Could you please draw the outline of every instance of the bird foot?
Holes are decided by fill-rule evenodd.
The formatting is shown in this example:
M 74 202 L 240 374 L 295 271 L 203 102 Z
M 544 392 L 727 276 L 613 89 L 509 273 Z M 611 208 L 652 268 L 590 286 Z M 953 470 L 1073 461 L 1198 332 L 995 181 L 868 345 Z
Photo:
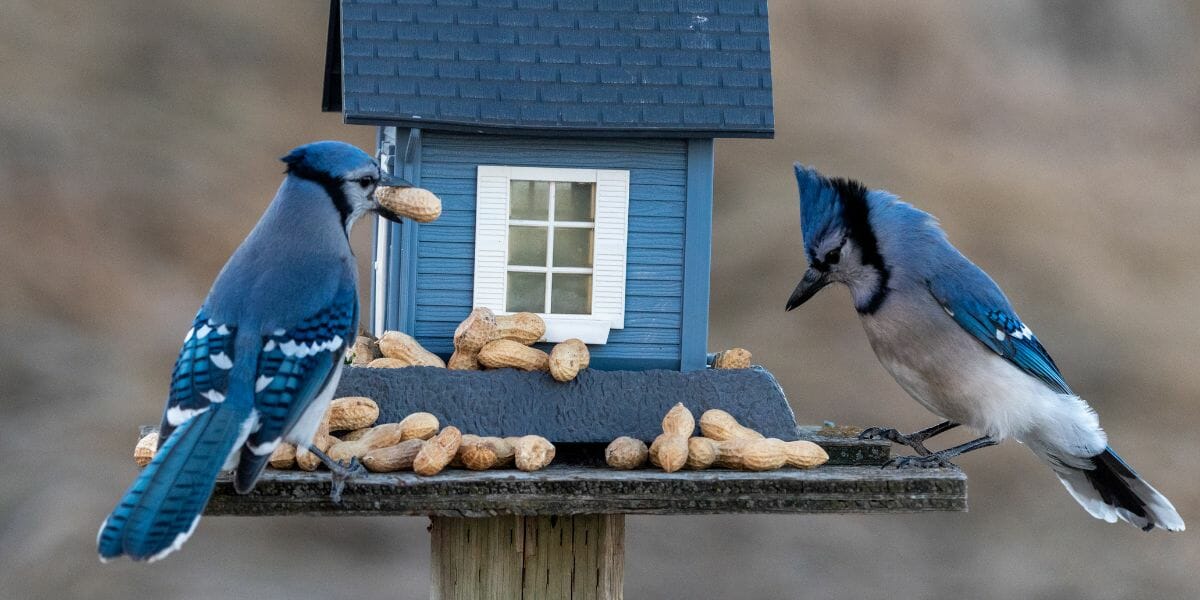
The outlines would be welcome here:
M 939 453 L 930 453 L 930 454 L 919 456 L 902 456 L 894 457 L 884 464 L 881 468 L 893 467 L 897 469 L 930 468 L 952 468 L 957 467 L 950 460 Z
M 871 427 L 864 430 L 859 434 L 858 438 L 865 440 L 887 440 L 899 445 L 910 447 L 921 457 L 929 456 L 934 454 L 926 448 L 923 443 L 927 436 L 922 436 L 918 437 L 918 434 L 905 435 L 893 428 Z
M 357 457 L 353 457 L 347 464 L 335 461 L 336 467 L 331 467 L 331 473 L 332 483 L 330 496 L 333 503 L 340 504 L 341 500 L 341 495 L 344 490 L 346 483 L 362 475 L 366 474 L 367 470 L 361 463 Z
M 365 474 L 367 471 L 357 457 L 353 457 L 347 462 L 338 461 L 333 459 L 313 445 L 309 450 L 314 452 L 326 467 L 330 470 L 332 483 L 330 495 L 331 501 L 335 504 L 341 504 L 341 496 L 347 482 Z

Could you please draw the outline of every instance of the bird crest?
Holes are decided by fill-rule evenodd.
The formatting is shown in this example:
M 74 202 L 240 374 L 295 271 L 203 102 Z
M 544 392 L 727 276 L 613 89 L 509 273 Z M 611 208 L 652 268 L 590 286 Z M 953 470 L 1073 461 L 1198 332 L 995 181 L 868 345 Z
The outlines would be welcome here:
M 367 153 L 352 145 L 337 141 L 318 141 L 298 147 L 279 159 L 287 165 L 286 172 L 314 181 L 337 180 L 351 173 L 376 164 Z
M 823 239 L 832 233 L 843 230 L 853 234 L 862 226 L 866 226 L 867 208 L 866 201 L 867 189 L 856 181 L 839 178 L 829 179 L 814 169 L 795 162 L 794 167 L 799 189 L 801 216 L 801 229 L 805 248 L 810 257 Z

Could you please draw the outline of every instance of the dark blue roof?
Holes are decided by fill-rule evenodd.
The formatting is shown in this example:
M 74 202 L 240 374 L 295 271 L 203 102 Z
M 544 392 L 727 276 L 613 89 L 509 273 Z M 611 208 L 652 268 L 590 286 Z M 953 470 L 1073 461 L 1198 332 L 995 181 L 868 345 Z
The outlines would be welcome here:
M 341 28 L 330 27 L 325 100 L 326 110 L 342 110 L 348 123 L 407 125 L 426 128 L 494 132 L 530 131 L 576 135 L 620 135 L 694 137 L 771 137 L 773 125 L 767 7 L 766 0 L 344 0 L 330 12 Z

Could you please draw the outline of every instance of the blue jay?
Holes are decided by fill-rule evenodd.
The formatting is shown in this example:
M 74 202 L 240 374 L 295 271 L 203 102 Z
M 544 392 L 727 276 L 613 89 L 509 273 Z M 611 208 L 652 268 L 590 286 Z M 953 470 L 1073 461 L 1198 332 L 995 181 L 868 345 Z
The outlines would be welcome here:
M 991 278 L 950 244 L 934 218 L 883 190 L 869 190 L 855 181 L 828 178 L 799 164 L 794 167 L 799 187 L 803 241 L 809 267 L 787 303 L 787 310 L 795 309 L 831 282 L 847 285 L 872 348 L 884 367 L 907 393 L 945 422 L 907 436 L 893 429 L 871 428 L 863 434 L 912 447 L 919 456 L 899 457 L 889 464 L 899 467 L 947 466 L 953 457 L 1012 438 L 1026 445 L 1053 470 L 1071 495 L 1093 516 L 1111 523 L 1122 519 L 1147 531 L 1156 527 L 1182 532 L 1185 523 L 1169 501 L 1140 477 L 1107 444 L 1107 437 L 1091 407 L 1071 391 L 1052 359 Z M 939 452 L 928 451 L 923 442 L 962 424 L 978 432 L 983 437 Z
M 339 382 L 346 346 L 353 342 L 358 320 L 357 272 L 348 237 L 353 222 L 369 210 L 395 222 L 400 217 L 379 206 L 372 196 L 381 174 L 376 162 L 363 151 L 342 142 L 324 141 L 301 146 L 282 158 L 287 174 L 268 209 L 219 274 L 186 335 L 174 371 L 160 430 L 159 450 L 100 528 L 97 545 L 102 562 L 125 554 L 135 560 L 155 561 L 179 549 L 195 529 L 221 470 L 234 470 L 234 487 L 239 494 L 251 491 L 274 449 L 284 440 L 295 443 L 301 454 L 307 450 Z

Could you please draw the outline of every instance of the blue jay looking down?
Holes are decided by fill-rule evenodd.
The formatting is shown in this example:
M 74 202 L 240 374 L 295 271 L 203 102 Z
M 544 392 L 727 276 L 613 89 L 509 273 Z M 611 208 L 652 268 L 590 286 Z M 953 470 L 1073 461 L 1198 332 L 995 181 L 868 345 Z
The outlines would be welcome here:
M 102 562 L 124 554 L 135 560 L 158 560 L 180 548 L 196 527 L 220 470 L 234 470 L 234 487 L 239 494 L 251 491 L 274 449 L 284 440 L 295 443 L 300 454 L 307 451 L 339 381 L 345 350 L 355 337 L 358 319 L 357 269 L 348 238 L 353 222 L 369 210 L 397 223 L 400 217 L 379 206 L 372 196 L 381 174 L 376 162 L 363 151 L 342 142 L 323 141 L 301 146 L 282 158 L 288 174 L 260 221 L 222 269 L 186 335 L 174 371 L 160 431 L 159 450 L 103 524 L 97 539 Z M 322 457 L 333 468 L 344 467 Z
M 798 307 L 831 282 L 846 284 L 876 356 L 906 392 L 945 422 L 907 436 L 893 429 L 871 428 L 863 436 L 887 439 L 912 448 L 918 455 L 892 459 L 895 467 L 946 466 L 957 455 L 1013 438 L 1029 447 L 1037 457 L 1050 466 L 1073 497 L 1094 517 L 1113 523 L 1121 519 L 1148 531 L 1156 527 L 1182 532 L 1185 523 L 1169 501 L 1133 471 L 1109 446 L 1094 410 L 1068 387 L 1057 367 L 1029 327 L 1021 321 L 996 283 L 950 244 L 934 218 L 883 190 L 869 190 L 855 181 L 825 178 L 815 170 L 796 164 L 795 171 L 799 186 L 803 242 L 810 266 L 787 303 L 787 311 Z M 938 452 L 928 451 L 925 440 L 962 424 L 984 435 L 978 439 Z

